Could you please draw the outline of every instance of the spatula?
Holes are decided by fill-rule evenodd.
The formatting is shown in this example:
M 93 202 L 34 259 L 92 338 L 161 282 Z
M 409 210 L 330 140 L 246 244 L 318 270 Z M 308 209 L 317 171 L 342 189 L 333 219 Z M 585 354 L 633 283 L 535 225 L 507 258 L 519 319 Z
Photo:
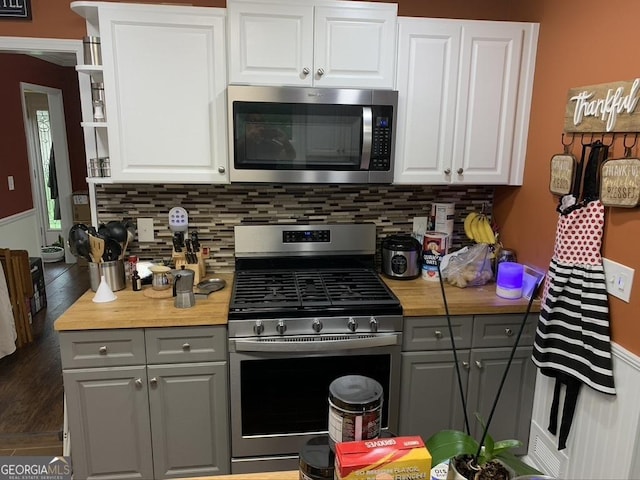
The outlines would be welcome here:
M 96 263 L 103 263 L 103 256 L 104 252 L 105 244 L 103 239 L 90 234 L 89 235 L 91 256 L 95 264 Z

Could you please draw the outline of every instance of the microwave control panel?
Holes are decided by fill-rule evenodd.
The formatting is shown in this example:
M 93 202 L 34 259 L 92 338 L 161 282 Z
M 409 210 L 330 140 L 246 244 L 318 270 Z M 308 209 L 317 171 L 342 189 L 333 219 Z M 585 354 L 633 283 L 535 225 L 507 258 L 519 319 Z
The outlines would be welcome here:
M 393 111 L 391 106 L 381 106 L 373 109 L 372 155 L 371 157 L 370 170 L 379 171 L 387 171 L 391 169 L 392 127 L 392 119 Z

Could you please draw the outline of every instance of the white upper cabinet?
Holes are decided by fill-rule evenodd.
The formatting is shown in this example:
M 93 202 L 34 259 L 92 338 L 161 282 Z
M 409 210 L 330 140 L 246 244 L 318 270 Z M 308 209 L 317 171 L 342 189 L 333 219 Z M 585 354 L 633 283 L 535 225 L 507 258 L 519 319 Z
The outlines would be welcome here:
M 397 87 L 399 91 L 399 112 L 396 147 L 395 183 L 451 184 L 522 184 L 538 29 L 538 24 L 505 22 L 399 18 Z
M 325 1 L 280 2 L 229 0 L 227 7 L 229 19 L 229 82 L 233 84 L 289 85 L 298 86 L 371 88 L 393 89 L 395 69 L 397 5 L 371 2 Z
M 109 152 L 112 182 L 213 183 L 228 183 L 226 118 L 226 43 L 225 24 L 226 14 L 225 9 L 96 2 L 102 51 L 106 113 L 109 133 Z M 82 12 L 90 2 L 75 2 L 83 5 Z

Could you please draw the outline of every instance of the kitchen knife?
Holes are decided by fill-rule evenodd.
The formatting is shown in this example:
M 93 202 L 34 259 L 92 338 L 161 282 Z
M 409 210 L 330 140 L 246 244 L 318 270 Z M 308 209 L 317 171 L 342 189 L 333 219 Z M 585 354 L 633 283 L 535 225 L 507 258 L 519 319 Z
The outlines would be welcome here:
M 184 244 L 183 238 L 183 233 L 181 232 L 174 232 L 174 235 L 172 239 L 174 249 L 176 253 L 182 252 L 182 248 Z
M 200 251 L 200 245 L 197 231 L 193 231 L 191 234 L 191 239 L 194 253 L 195 252 L 196 253 Z
M 183 242 L 185 243 L 186 253 L 186 260 L 188 264 L 196 263 L 193 261 L 193 257 L 191 240 L 187 239 Z

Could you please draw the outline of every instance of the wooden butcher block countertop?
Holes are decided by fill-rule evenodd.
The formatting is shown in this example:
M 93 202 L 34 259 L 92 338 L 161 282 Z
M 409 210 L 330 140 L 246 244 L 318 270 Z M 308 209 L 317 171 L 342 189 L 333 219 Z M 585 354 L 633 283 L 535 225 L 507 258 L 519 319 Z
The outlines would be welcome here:
M 195 307 L 183 309 L 174 308 L 173 297 L 162 299 L 149 298 L 142 292 L 133 292 L 129 285 L 123 290 L 116 292 L 117 300 L 106 303 L 93 303 L 94 292 L 89 290 L 54 322 L 57 331 L 75 330 L 192 326 L 211 325 L 226 325 L 233 280 L 233 273 L 221 273 L 214 276 L 223 279 L 228 283 L 224 289 L 212 293 L 206 298 L 197 298 Z M 462 288 L 446 285 L 445 289 L 450 315 L 521 313 L 526 310 L 527 300 L 523 298 L 515 300 L 504 299 L 495 295 L 495 282 L 483 286 Z M 445 314 L 444 304 L 439 283 L 426 281 L 421 278 L 403 281 L 390 279 L 383 276 L 384 281 L 401 301 L 405 316 L 436 316 Z M 539 311 L 539 301 L 535 300 L 532 311 Z
M 57 331 L 77 330 L 132 328 L 163 327 L 198 326 L 207 325 L 226 325 L 233 280 L 233 273 L 218 273 L 214 277 L 224 279 L 227 284 L 223 289 L 212 293 L 205 299 L 197 297 L 195 306 L 188 308 L 175 308 L 173 297 L 159 299 L 147 297 L 142 291 L 136 292 L 132 291 L 129 283 L 125 289 L 115 292 L 117 299 L 111 302 L 103 303 L 93 303 L 94 292 L 89 290 L 84 294 L 65 312 L 56 321 L 54 326 Z
M 483 286 L 462 288 L 445 284 L 445 292 L 450 315 L 493 314 L 522 313 L 526 311 L 528 300 L 524 298 L 514 300 L 501 298 L 495 294 L 496 288 L 495 282 L 491 282 Z M 404 316 L 431 316 L 446 315 L 445 306 L 439 282 L 427 281 L 420 277 L 412 280 L 395 280 L 381 276 L 385 282 L 400 300 L 403 307 Z M 537 312 L 540 308 L 539 299 L 535 299 L 532 306 L 532 311 Z

